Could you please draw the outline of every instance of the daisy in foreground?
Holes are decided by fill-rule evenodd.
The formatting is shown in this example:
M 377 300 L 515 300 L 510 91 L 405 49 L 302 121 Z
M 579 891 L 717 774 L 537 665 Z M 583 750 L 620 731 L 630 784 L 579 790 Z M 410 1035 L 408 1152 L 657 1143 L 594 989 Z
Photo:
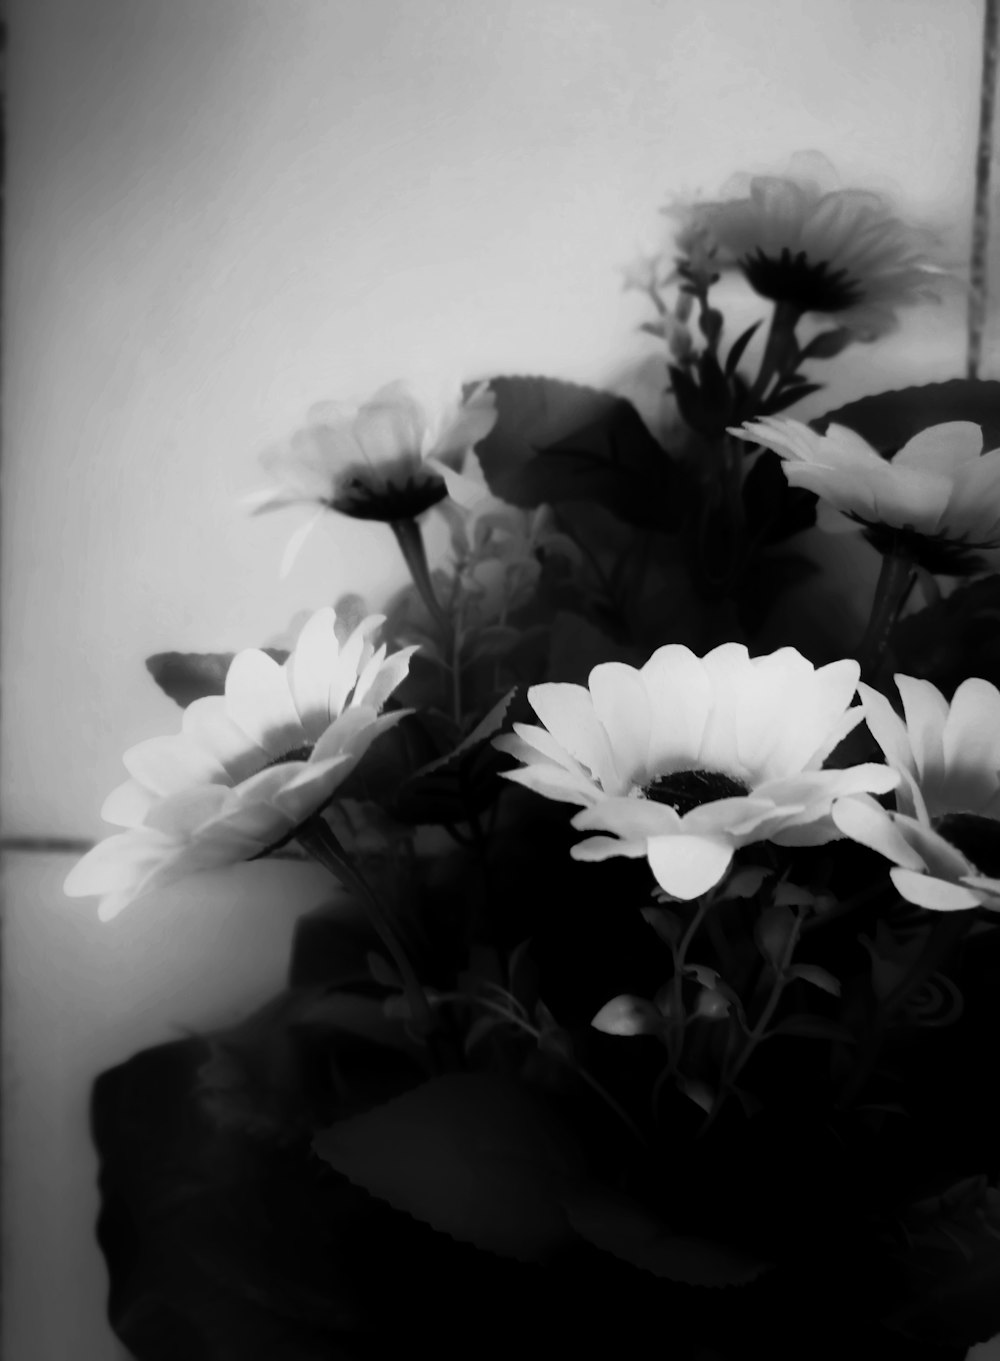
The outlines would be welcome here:
M 861 340 L 870 341 L 896 328 L 896 308 L 936 297 L 931 282 L 943 272 L 928 262 L 916 233 L 894 216 L 877 194 L 862 190 L 833 188 L 834 174 L 828 162 L 814 154 L 799 158 L 799 166 L 788 176 L 753 176 L 741 196 L 695 206 L 697 222 L 718 249 L 718 260 L 735 263 L 756 293 L 801 316 L 807 313 L 827 314 Z
M 450 495 L 461 501 L 476 491 L 458 472 L 467 454 L 489 433 L 497 419 L 494 395 L 483 382 L 464 399 L 457 383 L 419 391 L 402 381 L 385 385 L 360 406 L 329 402 L 312 407 L 305 427 L 294 434 L 288 444 L 265 453 L 261 460 L 274 485 L 245 498 L 254 514 L 303 503 L 317 508 L 291 541 L 282 568 L 286 572 L 308 533 L 327 510 L 334 510 L 354 518 L 394 523 L 411 521 Z
M 781 457 L 788 483 L 814 492 L 822 500 L 820 526 L 832 533 L 860 528 L 872 544 L 883 553 L 904 551 L 932 571 L 960 572 L 977 565 L 975 553 L 1000 548 L 1000 448 L 984 453 L 982 428 L 970 422 L 956 421 L 928 427 L 912 438 L 888 461 L 854 431 L 833 423 L 822 436 L 795 419 L 766 417 L 730 430 L 731 434 L 771 449 Z
M 375 650 L 370 638 L 384 618 L 369 615 L 342 642 L 337 639 L 335 611 L 326 607 L 311 616 L 283 666 L 263 652 L 252 648 L 236 654 L 227 673 L 224 695 L 199 698 L 185 709 L 180 733 L 143 742 L 125 753 L 123 760 L 131 778 L 109 796 L 101 812 L 105 820 L 128 829 L 99 842 L 71 871 L 64 886 L 68 896 L 100 896 L 100 919 L 108 920 L 149 891 L 195 872 L 222 867 L 259 856 L 289 838 L 329 801 L 374 740 L 406 714 L 401 710 L 379 716 L 384 703 L 407 674 L 412 647 L 387 656 L 384 645 Z
M 855 793 L 883 793 L 895 787 L 900 777 L 884 765 L 867 764 L 845 769 L 823 770 L 823 762 L 863 717 L 860 707 L 850 707 L 858 684 L 859 664 L 848 659 L 817 668 L 791 647 L 752 659 L 743 645 L 727 642 L 700 658 L 682 645 L 661 646 L 639 670 L 620 663 L 602 663 L 590 673 L 588 687 L 554 682 L 531 687 L 527 698 L 544 726 L 514 724 L 514 734 L 498 738 L 493 744 L 524 764 L 504 775 L 544 796 L 582 806 L 571 823 L 578 830 L 597 833 L 572 848 L 575 859 L 600 860 L 613 856 L 646 857 L 658 884 L 672 897 L 688 900 L 707 892 L 723 878 L 738 847 L 765 839 L 792 845 L 820 844 L 840 835 L 829 817 L 834 800 Z
M 896 793 L 896 811 L 890 812 L 870 798 L 852 796 L 833 806 L 833 820 L 845 835 L 879 852 L 895 864 L 889 875 L 903 899 L 922 907 L 940 910 L 968 909 L 983 906 L 1000 912 L 1000 694 L 994 686 L 976 677 L 960 684 L 950 704 L 930 682 L 899 675 L 895 677 L 905 716 L 901 718 L 883 695 L 865 685 L 859 686 L 867 725 L 901 780 Z

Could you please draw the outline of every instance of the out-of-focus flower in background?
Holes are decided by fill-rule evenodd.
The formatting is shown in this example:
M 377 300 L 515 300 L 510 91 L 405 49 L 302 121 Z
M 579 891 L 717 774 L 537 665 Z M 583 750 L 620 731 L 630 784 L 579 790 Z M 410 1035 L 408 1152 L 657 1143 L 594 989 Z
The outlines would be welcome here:
M 265 452 L 260 461 L 273 480 L 271 486 L 250 494 L 244 502 L 255 514 L 300 504 L 317 507 L 311 519 L 292 538 L 281 569 L 286 573 L 308 533 L 328 509 L 356 518 L 393 523 L 413 520 L 450 495 L 461 501 L 470 493 L 459 471 L 466 454 L 492 429 L 497 417 L 495 399 L 487 384 L 480 384 L 464 398 L 457 384 L 441 384 L 419 391 L 403 381 L 386 385 L 359 406 L 327 401 L 311 408 L 305 427 L 296 432 L 288 443 Z
M 716 247 L 715 264 L 739 269 L 757 294 L 800 314 L 817 313 L 829 316 L 859 340 L 871 341 L 897 328 L 897 309 L 938 297 L 935 285 L 945 271 L 930 258 L 931 238 L 894 215 L 880 194 L 860 189 L 837 188 L 833 167 L 815 152 L 798 156 L 787 176 L 754 175 L 730 197 L 693 205 L 694 220 Z

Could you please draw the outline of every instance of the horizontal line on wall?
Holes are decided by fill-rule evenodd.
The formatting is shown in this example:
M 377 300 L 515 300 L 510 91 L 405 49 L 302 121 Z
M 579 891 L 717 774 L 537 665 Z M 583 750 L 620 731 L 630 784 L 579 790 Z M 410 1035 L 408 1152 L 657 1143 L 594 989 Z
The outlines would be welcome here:
M 11 851 L 41 854 L 83 854 L 92 849 L 96 842 L 76 838 L 0 836 L 0 851 Z M 270 859 L 298 860 L 305 862 L 307 858 L 302 854 L 287 850 L 278 850 L 271 853 Z

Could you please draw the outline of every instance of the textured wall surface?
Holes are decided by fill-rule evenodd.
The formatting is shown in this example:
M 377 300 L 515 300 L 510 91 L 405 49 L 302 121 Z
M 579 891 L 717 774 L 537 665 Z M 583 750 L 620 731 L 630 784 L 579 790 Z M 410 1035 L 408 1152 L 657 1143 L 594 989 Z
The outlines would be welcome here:
M 635 329 L 644 314 L 616 271 L 656 235 L 668 194 L 715 193 L 735 170 L 778 170 L 801 147 L 825 151 L 848 182 L 873 184 L 943 230 L 959 259 L 966 249 L 979 71 L 979 0 L 699 0 L 433 0 L 12 0 L 5 343 L 3 531 L 3 808 L 7 836 L 99 836 L 101 799 L 121 778 L 121 749 L 177 724 L 177 712 L 143 672 L 148 653 L 262 644 L 295 614 L 357 588 L 377 601 L 401 574 L 380 527 L 334 520 L 313 537 L 286 582 L 276 573 L 296 512 L 249 520 L 237 499 L 259 483 L 254 458 L 320 399 L 356 395 L 413 369 L 438 365 L 466 377 L 519 370 L 611 384 L 655 350 Z M 59 892 L 70 859 L 13 853 L 5 864 L 5 1357 L 12 1361 L 111 1361 L 117 1350 L 102 1321 L 104 1272 L 91 1235 L 96 1199 L 84 1109 L 91 1075 L 143 1045 L 240 1013 L 279 985 L 294 917 L 327 891 L 312 873 L 286 866 L 199 882 L 107 925 Z M 838 397 L 961 371 L 961 308 L 954 303 L 910 320 L 898 338 L 844 356 Z M 870 589 L 864 560 L 844 592 Z

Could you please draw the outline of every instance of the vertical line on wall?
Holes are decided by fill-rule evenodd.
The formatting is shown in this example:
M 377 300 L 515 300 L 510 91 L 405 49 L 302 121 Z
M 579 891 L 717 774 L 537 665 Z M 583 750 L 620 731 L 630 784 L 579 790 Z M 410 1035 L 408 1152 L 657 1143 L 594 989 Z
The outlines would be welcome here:
M 1000 0 L 984 0 L 984 15 L 978 133 L 975 164 L 975 189 L 970 260 L 970 279 L 967 316 L 967 377 L 974 379 L 978 377 L 981 358 L 987 308 L 988 286 L 988 255 L 990 202 L 989 198 L 993 153 L 1000 17 Z

